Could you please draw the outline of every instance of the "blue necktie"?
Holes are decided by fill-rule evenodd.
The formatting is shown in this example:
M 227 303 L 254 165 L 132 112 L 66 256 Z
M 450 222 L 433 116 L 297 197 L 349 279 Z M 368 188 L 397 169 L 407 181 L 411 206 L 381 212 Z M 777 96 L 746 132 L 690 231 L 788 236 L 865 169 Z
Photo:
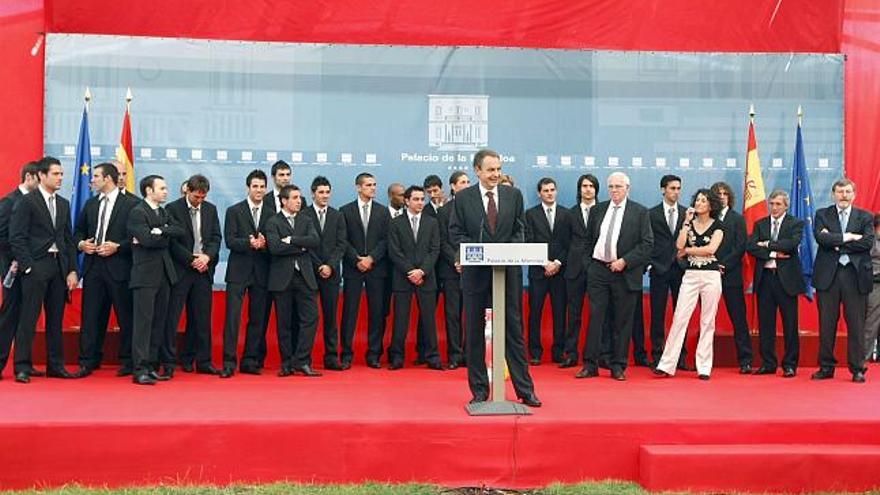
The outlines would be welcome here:
M 839 210 L 839 219 L 841 231 L 842 235 L 846 233 L 847 219 L 847 210 Z M 842 266 L 846 266 L 850 261 L 848 254 L 842 254 L 839 259 L 839 262 Z

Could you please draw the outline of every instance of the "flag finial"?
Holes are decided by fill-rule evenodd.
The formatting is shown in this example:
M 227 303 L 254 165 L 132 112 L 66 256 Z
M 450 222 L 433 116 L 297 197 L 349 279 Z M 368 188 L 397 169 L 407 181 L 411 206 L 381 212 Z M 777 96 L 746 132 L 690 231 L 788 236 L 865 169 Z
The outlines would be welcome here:
M 754 120 L 755 114 L 755 108 L 753 103 L 751 103 L 749 109 L 749 116 L 751 120 Z
M 87 86 L 84 93 L 84 98 L 86 110 L 87 112 L 89 108 L 90 99 L 91 101 L 92 97 L 89 87 Z
M 797 111 L 798 123 L 799 127 L 802 123 L 803 115 L 804 115 L 803 110 L 801 105 L 798 105 Z
M 128 89 L 127 87 L 126 98 L 126 102 L 129 103 L 132 101 L 133 97 L 130 87 Z

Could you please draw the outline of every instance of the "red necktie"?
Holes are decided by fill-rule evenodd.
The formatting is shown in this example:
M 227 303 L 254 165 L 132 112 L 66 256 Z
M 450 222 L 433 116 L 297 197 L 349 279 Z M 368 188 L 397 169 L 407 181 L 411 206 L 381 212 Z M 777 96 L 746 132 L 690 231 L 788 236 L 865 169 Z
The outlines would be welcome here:
M 486 194 L 488 199 L 487 208 L 487 214 L 488 222 L 490 233 L 494 235 L 496 230 L 497 220 L 498 214 L 497 205 L 494 199 L 494 191 L 487 191 Z

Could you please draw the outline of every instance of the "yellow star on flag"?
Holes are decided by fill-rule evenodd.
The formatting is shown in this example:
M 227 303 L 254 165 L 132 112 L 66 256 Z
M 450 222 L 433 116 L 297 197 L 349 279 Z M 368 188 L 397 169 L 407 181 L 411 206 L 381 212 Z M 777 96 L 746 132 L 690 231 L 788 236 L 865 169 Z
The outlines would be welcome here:
M 81 175 L 86 176 L 88 175 L 89 171 L 89 164 L 87 163 L 83 163 L 80 168 L 81 174 Z

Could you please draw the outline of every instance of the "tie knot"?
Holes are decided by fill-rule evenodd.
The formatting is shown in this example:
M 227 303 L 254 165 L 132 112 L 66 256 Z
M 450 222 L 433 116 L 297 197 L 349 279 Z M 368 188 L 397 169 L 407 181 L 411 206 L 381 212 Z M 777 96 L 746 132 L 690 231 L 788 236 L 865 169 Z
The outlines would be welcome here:
M 494 196 L 494 191 L 488 191 L 487 190 L 486 195 L 489 199 L 492 199 Z
M 198 213 L 199 209 L 199 207 L 190 207 L 190 211 L 193 215 L 194 214 Z
M 109 198 L 106 194 L 102 194 L 100 198 L 100 201 L 102 202 L 106 202 L 110 199 Z
M 548 215 L 552 214 L 553 210 L 553 208 L 552 207 L 548 207 L 546 210 L 546 211 Z
M 675 212 L 675 208 L 674 207 L 670 207 L 668 210 L 669 215 L 670 214 L 673 214 Z

